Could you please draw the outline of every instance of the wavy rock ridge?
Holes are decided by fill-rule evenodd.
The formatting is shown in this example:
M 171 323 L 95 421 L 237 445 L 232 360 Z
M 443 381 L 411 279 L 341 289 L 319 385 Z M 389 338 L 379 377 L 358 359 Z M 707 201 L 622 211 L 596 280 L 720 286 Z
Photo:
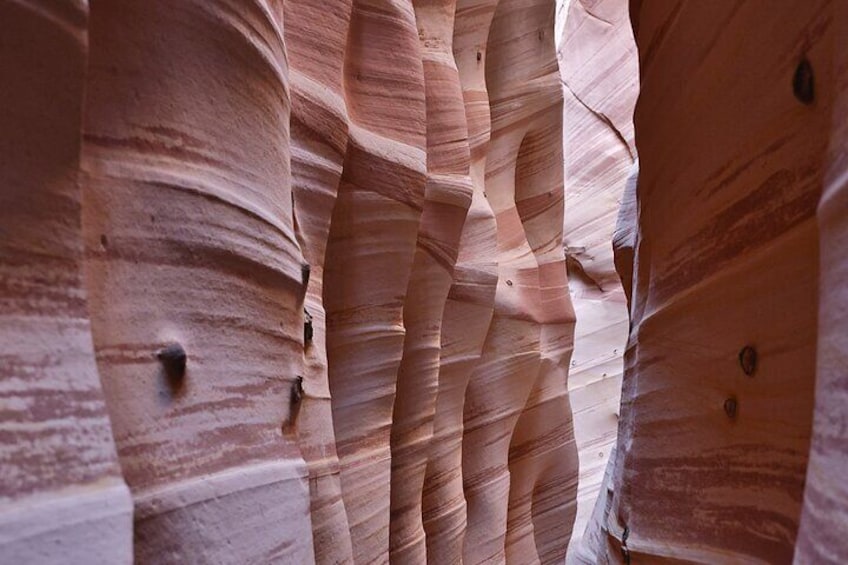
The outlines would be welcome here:
M 0 65 L 11 88 L 2 88 L 3 232 L 0 254 L 4 326 L 0 348 L 4 418 L 1 422 L 0 549 L 18 562 L 155 563 L 217 562 L 422 563 L 563 560 L 576 507 L 577 460 L 566 379 L 575 330 L 563 251 L 562 96 L 554 46 L 554 0 L 340 0 L 331 6 L 315 0 L 112 0 L 10 1 L 0 2 L 3 32 Z
M 573 0 L 557 65 L 553 0 L 0 0 L 0 531 L 0 561 L 14 563 L 562 563 L 567 556 L 575 563 L 841 563 L 848 560 L 845 397 L 848 219 L 846 157 L 848 6 L 835 0 L 795 2 Z M 618 363 L 625 362 L 617 422 Z

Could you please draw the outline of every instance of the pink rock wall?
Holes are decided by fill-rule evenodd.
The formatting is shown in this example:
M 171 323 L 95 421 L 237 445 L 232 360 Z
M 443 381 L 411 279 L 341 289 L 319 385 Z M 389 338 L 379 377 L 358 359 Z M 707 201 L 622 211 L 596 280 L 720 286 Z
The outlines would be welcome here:
M 510 561 L 557 562 L 563 560 L 575 511 L 577 463 L 566 379 L 574 328 L 563 249 L 562 98 L 554 45 L 552 0 L 501 3 L 496 0 L 352 0 L 331 6 L 311 0 L 121 1 L 8 2 L 0 2 L 4 35 L 0 66 L 16 87 L 2 90 L 4 239 L 0 245 L 4 303 L 2 432 L 3 496 L 12 509 L 0 511 L 0 546 L 20 562 L 155 563 L 212 562 L 433 563 Z M 41 546 L 60 540 L 68 549 L 55 555 Z
M 411 1 L 354 0 L 344 73 L 345 94 L 351 123 L 339 194 L 333 214 L 325 266 L 324 297 L 327 308 L 329 375 L 335 433 L 341 468 L 342 491 L 350 525 L 355 563 L 379 563 L 388 561 L 390 513 L 391 435 L 396 382 L 404 347 L 404 307 L 416 246 L 417 232 L 423 204 L 426 177 L 424 76 Z
M 846 560 L 844 267 L 846 244 L 846 8 L 839 2 L 630 2 L 630 23 L 621 0 L 572 1 L 557 69 L 553 0 L 124 0 L 0 0 L 0 380 L 0 561 L 14 563 L 563 563 L 574 526 L 570 563 L 840 563 Z M 625 370 L 614 450 L 616 367 L 622 350 Z M 630 122 L 637 55 L 641 88 L 633 128 Z M 626 322 L 630 330 L 626 348 L 616 347 Z
M 427 463 L 423 493 L 423 524 L 425 529 L 428 562 L 455 563 L 462 560 L 467 521 L 467 507 L 463 489 L 462 451 L 464 426 L 463 421 L 465 394 L 472 373 L 480 358 L 492 317 L 497 277 L 495 218 L 485 192 L 485 175 L 486 157 L 491 125 L 485 78 L 486 43 L 496 3 L 490 1 L 459 0 L 456 6 L 453 36 L 453 48 L 463 101 L 469 150 L 469 173 L 473 188 L 472 199 L 462 230 L 453 278 L 443 312 L 439 374 L 430 453 Z
M 564 371 L 570 358 L 573 330 L 573 313 L 565 291 L 566 279 L 560 225 L 544 221 L 552 216 L 562 218 L 561 135 L 561 98 L 552 31 L 554 4 L 547 2 L 500 3 L 496 6 L 488 37 L 485 79 L 491 108 L 491 140 L 487 148 L 485 178 L 486 195 L 496 217 L 498 276 L 493 317 L 479 364 L 472 375 L 466 395 L 463 470 L 469 522 L 464 551 L 465 563 L 520 559 L 548 561 L 564 558 L 567 541 L 561 534 L 573 524 L 576 459 Z
M 132 505 L 119 465 L 103 392 L 97 375 L 83 274 L 84 258 L 79 177 L 80 139 L 88 42 L 86 34 L 87 7 L 81 3 L 0 2 L 0 71 L 4 77 L 0 93 L 0 561 L 11 563 L 122 563 L 132 559 Z
M 348 116 L 344 97 L 343 70 L 352 5 L 350 1 L 338 3 L 336 11 L 327 12 L 321 0 L 285 0 L 285 35 L 289 66 L 291 101 L 291 165 L 294 218 L 298 241 L 309 269 L 303 316 L 303 398 L 294 430 L 302 455 L 308 466 L 313 545 L 316 563 L 351 563 L 353 558 L 349 523 L 342 495 L 328 375 L 326 316 L 323 298 L 324 267 L 331 222 L 348 142 Z M 318 19 L 324 22 L 321 34 L 313 33 L 312 27 Z
M 626 357 L 619 440 L 608 496 L 599 501 L 606 539 L 597 562 L 727 562 L 786 563 L 792 560 L 800 516 L 811 431 L 816 365 L 819 248 L 815 212 L 821 193 L 830 119 L 830 2 L 781 5 L 766 3 L 630 3 L 640 60 L 641 91 L 635 119 L 639 164 L 637 204 L 621 226 L 636 225 L 630 336 Z M 626 261 L 620 261 L 622 278 L 629 280 Z M 625 236 L 618 241 L 626 247 L 634 240 Z
M 289 92 L 281 2 L 168 2 L 130 1 L 92 4 L 83 153 L 83 229 L 87 256 L 86 271 L 95 348 L 124 476 L 133 493 L 135 512 L 135 555 L 138 562 L 209 562 L 229 553 L 245 561 L 311 560 L 312 550 L 306 470 L 295 440 L 283 434 L 301 364 L 302 308 L 301 251 L 295 237 L 289 164 Z M 157 352 L 178 343 L 188 357 L 184 372 L 174 370 Z
M 422 492 L 433 433 L 436 404 L 439 388 L 439 369 L 442 331 L 442 318 L 453 277 L 462 230 L 471 200 L 470 158 L 462 92 L 452 50 L 456 3 L 452 1 L 415 0 L 414 5 L 422 56 L 425 85 L 427 152 L 427 174 L 422 215 L 403 316 L 405 335 L 403 356 L 397 376 L 396 395 L 391 430 L 392 461 L 390 558 L 393 563 L 419 563 L 427 561 L 427 546 L 422 514 L 423 508 Z
M 601 480 L 616 438 L 623 367 L 622 360 L 628 328 L 626 299 L 614 263 L 611 243 L 618 213 L 624 202 L 623 187 L 636 155 L 632 116 L 638 90 L 638 59 L 629 19 L 628 1 L 624 0 L 583 1 L 570 2 L 558 51 L 565 96 L 563 144 L 566 181 L 566 204 L 564 239 L 569 271 L 571 296 L 577 318 L 574 351 L 569 374 L 569 387 L 580 463 L 578 509 L 569 555 L 577 555 L 581 538 L 601 488 Z

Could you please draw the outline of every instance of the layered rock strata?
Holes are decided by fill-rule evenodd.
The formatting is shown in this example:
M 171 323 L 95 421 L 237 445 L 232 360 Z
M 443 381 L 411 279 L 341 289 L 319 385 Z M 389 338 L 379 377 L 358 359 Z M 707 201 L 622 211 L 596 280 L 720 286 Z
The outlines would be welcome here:
M 474 368 L 479 361 L 492 317 L 497 280 L 496 239 L 497 228 L 495 218 L 485 192 L 485 165 L 491 125 L 485 78 L 486 42 L 495 6 L 494 1 L 457 0 L 453 36 L 453 51 L 460 81 L 469 149 L 469 171 L 473 189 L 471 203 L 463 226 L 453 278 L 443 312 L 438 390 L 433 423 L 433 437 L 426 469 L 423 493 L 423 524 L 425 529 L 428 562 L 456 563 L 462 560 L 467 521 L 467 508 L 463 488 L 462 448 L 465 393 Z
M 417 242 L 403 315 L 405 334 L 403 356 L 398 372 L 391 432 L 392 461 L 390 558 L 393 563 L 423 563 L 428 559 L 423 520 L 423 489 L 433 433 L 436 404 L 439 391 L 439 374 L 443 316 L 456 262 L 462 230 L 471 201 L 472 187 L 469 172 L 470 158 L 462 92 L 452 50 L 456 3 L 451 0 L 414 0 L 414 5 L 422 58 L 425 85 L 427 153 L 427 176 Z
M 68 2 L 1 2 L 0 69 L 4 78 L 0 93 L 0 383 L 0 560 L 5 562 L 57 564 L 71 562 L 102 564 L 129 562 L 132 550 L 132 503 L 119 466 L 106 404 L 96 368 L 83 274 L 84 266 L 79 167 L 87 47 L 87 5 Z
M 93 3 L 91 14 L 83 157 L 84 180 L 83 223 L 87 258 L 86 269 L 95 348 L 124 476 L 133 493 L 135 512 L 135 555 L 138 562 L 216 561 L 222 555 L 234 555 L 245 561 L 312 560 L 306 469 L 295 441 L 282 431 L 294 416 L 293 390 L 297 388 L 302 356 L 302 255 L 295 236 L 289 164 L 289 93 L 281 2 L 182 2 L 138 1 Z
M 391 487 L 391 435 L 397 376 L 404 348 L 404 308 L 416 247 L 418 228 L 423 206 L 426 176 L 426 136 L 424 78 L 413 8 L 408 0 L 354 0 L 344 70 L 344 84 L 350 128 L 338 198 L 334 209 L 325 264 L 324 299 L 327 312 L 329 379 L 343 496 L 350 526 L 355 563 L 379 563 L 388 561 Z
M 218 562 L 420 563 L 510 561 L 558 562 L 563 559 L 575 510 L 577 467 L 566 381 L 574 324 L 563 251 L 562 100 L 555 55 L 552 0 L 353 0 L 334 3 L 294 0 L 23 2 L 0 2 L 4 35 L 0 63 L 14 88 L 3 89 L 3 279 L 3 395 L 2 498 L 10 503 L 0 519 L 3 551 L 23 562 L 147 563 Z
M 577 320 L 575 331 L 575 349 L 569 373 L 569 385 L 580 464 L 578 510 L 570 552 L 575 553 L 601 487 L 601 481 L 616 437 L 624 353 L 628 324 L 626 301 L 615 267 L 611 242 L 619 210 L 623 205 L 623 186 L 636 154 L 632 116 L 638 89 L 638 59 L 631 29 L 627 0 L 605 0 L 592 2 L 570 2 L 558 52 L 565 96 L 563 141 L 566 182 L 566 206 L 564 239 L 569 268 L 571 294 Z
M 310 508 L 316 563 L 351 563 L 353 558 L 349 523 L 342 495 L 329 383 L 327 351 L 327 322 L 323 299 L 325 263 L 331 223 L 348 143 L 348 119 L 343 76 L 352 2 L 338 2 L 334 10 L 328 12 L 322 0 L 285 0 L 285 35 L 289 64 L 291 103 L 291 170 L 295 228 L 308 273 L 303 315 L 303 399 L 294 432 L 309 470 Z M 319 20 L 324 22 L 321 34 L 313 33 L 312 26 Z
M 486 155 L 485 192 L 496 218 L 498 276 L 493 317 L 480 362 L 472 375 L 466 395 L 463 447 L 463 476 L 469 513 L 463 560 L 470 563 L 513 559 L 550 561 L 564 557 L 567 540 L 560 535 L 573 521 L 577 463 L 564 373 L 570 357 L 573 332 L 573 313 L 567 294 L 561 228 L 544 220 L 552 216 L 561 217 L 562 203 L 561 134 L 561 97 L 552 30 L 554 4 L 547 2 L 497 3 L 488 36 L 485 79 L 491 107 L 492 132 Z
M 635 237 L 621 237 L 620 244 L 636 246 L 632 272 L 631 331 L 627 350 L 618 445 L 609 491 L 602 490 L 604 544 L 595 562 L 791 562 L 801 511 L 810 440 L 816 368 L 819 251 L 816 212 L 822 188 L 831 112 L 831 3 L 824 1 L 788 6 L 731 3 L 654 3 L 631 1 L 631 15 L 640 57 L 641 90 L 635 121 L 640 170 L 635 205 L 622 224 L 636 226 Z M 623 248 L 621 277 L 629 279 Z

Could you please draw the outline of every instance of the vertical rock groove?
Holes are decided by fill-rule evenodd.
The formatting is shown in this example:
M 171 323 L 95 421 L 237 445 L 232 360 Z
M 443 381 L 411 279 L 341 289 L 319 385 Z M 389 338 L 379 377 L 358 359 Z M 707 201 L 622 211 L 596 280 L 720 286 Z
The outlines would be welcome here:
M 553 561 L 564 556 L 567 541 L 560 533 L 571 528 L 576 486 L 576 455 L 567 400 L 565 375 L 573 341 L 573 313 L 565 289 L 566 280 L 561 225 L 543 225 L 542 217 L 562 211 L 561 187 L 562 183 L 561 154 L 556 149 L 561 138 L 562 102 L 552 33 L 554 6 L 552 2 L 497 3 L 487 39 L 486 80 L 491 106 L 492 133 L 485 166 L 485 188 L 497 222 L 498 281 L 493 317 L 481 359 L 468 384 L 463 445 L 463 475 L 468 506 L 468 528 L 464 549 L 465 562 L 473 563 L 494 560 Z M 567 409 L 550 418 L 552 407 Z M 544 146 L 544 140 L 553 140 L 552 147 Z
M 470 160 L 462 92 L 452 51 L 455 4 L 454 0 L 413 0 L 423 63 L 426 105 L 427 175 L 416 249 L 403 312 L 405 332 L 403 355 L 399 369 L 391 430 L 392 473 L 391 478 L 391 562 L 400 564 L 425 562 L 427 557 L 422 515 L 422 496 L 438 390 L 442 318 L 456 263 L 461 233 L 471 199 Z
M 426 171 L 426 143 L 424 77 L 413 9 L 410 0 L 354 0 L 344 70 L 345 97 L 350 118 L 350 133 L 336 205 L 333 214 L 325 266 L 324 298 L 327 315 L 329 379 L 343 496 L 351 532 L 354 560 L 358 563 L 387 563 L 389 546 L 391 452 L 390 441 L 397 375 L 404 347 L 403 312 L 425 193 Z
M 323 300 L 324 268 L 331 222 L 348 141 L 348 119 L 344 96 L 343 69 L 352 4 L 350 0 L 338 2 L 334 10 L 328 12 L 322 0 L 285 0 L 285 37 L 289 62 L 292 106 L 291 123 L 291 154 L 292 188 L 297 238 L 310 271 L 304 306 L 304 324 L 311 319 L 312 339 L 304 334 L 303 353 L 304 400 L 297 428 L 297 437 L 301 452 L 309 468 L 311 516 L 316 563 L 352 563 L 353 557 L 349 525 L 342 495 L 328 375 L 326 317 Z M 312 25 L 317 21 L 324 21 L 321 35 L 313 33 Z
M 554 15 L 554 3 L 532 3 L 524 16 L 533 35 L 533 55 L 521 57 L 518 51 L 507 51 L 503 68 L 511 79 L 493 84 L 493 130 L 503 121 L 502 129 L 524 131 L 515 158 L 514 180 L 515 202 L 525 235 L 538 265 L 539 286 L 538 321 L 541 328 L 539 373 L 516 427 L 510 447 L 510 497 L 507 556 L 511 561 L 526 559 L 535 545 L 540 563 L 559 563 L 564 559 L 568 538 L 574 520 L 578 465 L 567 385 L 567 372 L 573 348 L 574 314 L 568 291 L 562 227 L 556 220 L 563 218 L 562 97 L 551 25 Z M 512 110 L 500 111 L 500 98 L 521 100 L 523 108 L 511 119 Z M 495 17 L 495 26 L 501 14 L 505 22 L 515 21 L 517 13 L 499 11 Z M 532 538 L 521 530 L 532 522 Z M 532 89 L 525 90 L 527 80 L 531 81 Z M 531 50 L 523 48 L 522 55 Z
M 497 275 L 496 254 L 496 227 L 493 213 L 485 195 L 484 177 L 486 152 L 490 131 L 488 99 L 485 87 L 485 64 L 486 40 L 495 5 L 492 1 L 459 0 L 456 5 L 453 35 L 453 50 L 460 82 L 470 158 L 469 170 L 473 191 L 470 205 L 461 234 L 456 265 L 444 309 L 441 331 L 441 349 L 433 432 L 423 491 L 423 521 L 426 537 L 428 563 L 453 563 L 461 561 L 467 520 L 462 478 L 463 409 L 466 389 L 473 369 L 480 357 L 491 319 Z

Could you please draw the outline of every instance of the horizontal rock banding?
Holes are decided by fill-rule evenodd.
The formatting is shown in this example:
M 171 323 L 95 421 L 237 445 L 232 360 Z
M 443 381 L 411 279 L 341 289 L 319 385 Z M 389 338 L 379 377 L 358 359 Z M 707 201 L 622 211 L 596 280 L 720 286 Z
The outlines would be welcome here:
M 137 504 L 135 552 L 138 561 L 213 560 L 228 551 L 254 561 L 312 559 L 305 468 L 295 443 L 281 432 L 291 418 L 291 390 L 301 368 L 301 253 L 295 240 L 289 167 L 289 104 L 287 64 L 282 34 L 282 5 L 274 2 L 187 2 L 176 4 L 143 1 L 99 4 L 92 12 L 84 156 L 84 228 L 95 345 L 123 470 Z M 166 377 L 154 352 L 171 343 L 179 343 L 187 355 L 185 375 L 178 383 Z M 280 528 L 284 515 L 289 527 Z
M 1 459 L 11 470 L 0 494 L 13 505 L 0 518 L 4 546 L 23 563 L 40 551 L 27 536 L 67 548 L 63 556 L 74 562 L 245 562 L 400 563 L 482 561 L 491 558 L 562 560 L 573 514 L 576 472 L 565 379 L 573 327 L 562 249 L 561 95 L 556 74 L 551 0 L 518 3 L 481 0 L 355 0 L 329 5 L 311 0 L 69 2 L 0 4 L 0 12 L 18 27 L 0 41 L 16 48 L 0 62 L 15 87 L 4 91 L 3 173 L 11 203 L 2 212 L 13 235 L 0 243 L 1 300 L 9 306 L 4 394 Z
M 606 522 L 609 543 L 601 560 L 621 561 L 623 543 L 635 560 L 789 562 L 792 558 L 807 464 L 815 369 L 818 256 L 815 209 L 821 190 L 829 104 L 826 94 L 810 107 L 793 95 L 793 75 L 802 55 L 817 69 L 827 69 L 829 19 L 825 1 L 789 7 L 724 4 L 660 4 L 632 2 L 632 10 L 640 56 L 641 91 L 635 117 L 639 157 L 638 214 L 632 284 L 631 323 L 612 497 Z M 757 352 L 756 372 L 747 370 L 739 356 L 748 346 Z
M 76 2 L 0 2 L 0 67 L 5 85 L 0 89 L 0 307 L 0 509 L 0 556 L 9 563 L 128 563 L 132 555 L 132 504 L 119 467 L 105 400 L 96 369 L 84 278 L 84 263 L 79 176 L 80 142 L 88 45 L 86 34 L 87 6 Z

